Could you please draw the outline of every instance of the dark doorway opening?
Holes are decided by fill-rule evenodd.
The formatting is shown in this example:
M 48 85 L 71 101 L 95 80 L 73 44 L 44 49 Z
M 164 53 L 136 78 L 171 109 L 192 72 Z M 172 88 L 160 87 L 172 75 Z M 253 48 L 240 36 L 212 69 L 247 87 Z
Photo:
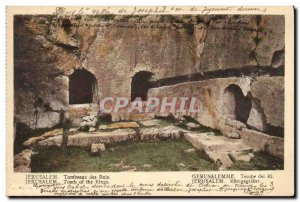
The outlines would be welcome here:
M 132 79 L 131 86 L 131 101 L 133 101 L 138 97 L 140 97 L 142 101 L 146 101 L 147 97 L 147 94 L 150 87 L 150 80 L 153 74 L 153 73 L 145 71 L 141 71 L 137 73 L 136 73 Z
M 250 111 L 252 106 L 251 99 L 251 98 L 247 96 L 245 97 L 240 87 L 234 84 L 231 84 L 225 89 L 224 94 L 224 104 L 226 109 L 227 115 L 227 116 L 231 118 L 242 122 L 246 124 L 249 117 Z
M 88 71 L 84 69 L 78 69 L 74 71 L 74 72 L 69 78 L 69 104 L 77 104 L 92 103 L 93 101 L 94 94 L 96 87 L 96 79 L 94 75 Z

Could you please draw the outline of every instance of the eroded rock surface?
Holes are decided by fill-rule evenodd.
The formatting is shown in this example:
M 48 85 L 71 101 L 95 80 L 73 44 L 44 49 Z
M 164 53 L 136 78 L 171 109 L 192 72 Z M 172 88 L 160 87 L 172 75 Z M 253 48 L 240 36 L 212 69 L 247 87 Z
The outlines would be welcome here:
M 169 78 L 170 83 L 165 82 L 163 86 L 158 85 L 148 91 L 148 96 L 163 97 L 187 97 L 194 96 L 201 101 L 200 112 L 192 115 L 200 124 L 220 130 L 225 137 L 216 138 L 207 134 L 203 136 L 208 140 L 188 134 L 190 141 L 198 147 L 205 147 L 211 157 L 220 161 L 225 168 L 230 164 L 227 153 L 229 149 L 236 158 L 245 158 L 236 152 L 244 147 L 240 139 L 230 140 L 226 137 L 239 138 L 252 147 L 283 158 L 283 138 L 269 136 L 263 133 L 246 129 L 246 123 L 257 130 L 265 132 L 270 126 L 284 130 L 284 16 L 212 16 L 197 16 L 193 18 L 186 16 L 174 16 L 176 23 L 167 16 L 146 16 L 141 19 L 143 23 L 149 24 L 149 19 L 166 26 L 171 26 L 166 29 L 156 28 L 136 29 L 118 28 L 118 26 L 102 27 L 66 27 L 54 16 L 15 16 L 14 25 L 14 65 L 15 120 L 33 130 L 51 128 L 63 123 L 62 111 L 71 120 L 73 127 L 87 127 L 92 133 L 80 133 L 69 136 L 68 146 L 89 146 L 94 143 L 106 143 L 121 142 L 135 139 L 139 135 L 142 140 L 151 140 L 173 138 L 178 138 L 186 132 L 174 126 L 160 127 L 152 121 L 144 122 L 143 126 L 155 126 L 151 128 L 139 128 L 137 123 L 118 124 L 107 126 L 100 126 L 99 129 L 136 128 L 136 131 L 131 129 L 122 129 L 109 132 L 96 132 L 96 118 L 99 108 L 95 100 L 105 97 L 131 97 L 131 82 L 134 75 L 141 71 L 146 71 L 153 74 L 152 82 Z M 95 77 L 94 104 L 69 104 L 69 77 L 78 69 L 84 69 Z M 242 114 L 248 119 L 243 121 L 229 120 L 224 110 L 228 106 L 224 105 L 225 89 L 233 84 L 240 88 L 245 100 L 251 100 L 252 106 L 248 114 Z M 36 144 L 40 147 L 62 146 L 62 129 L 26 140 L 23 145 L 30 147 Z M 113 121 L 143 120 L 153 118 L 155 114 L 145 113 L 111 113 Z M 131 21 L 137 18 L 133 16 L 121 25 L 136 25 Z M 94 23 L 104 19 L 91 17 L 90 22 Z M 17 169 L 27 171 L 26 165 L 20 165 Z M 221 149 L 225 153 L 216 153 L 214 149 Z M 174 114 L 174 117 L 179 117 L 187 114 Z M 16 136 L 22 135 L 22 131 L 17 131 Z M 113 23 L 116 16 L 112 16 L 111 23 Z M 238 119 L 235 113 L 232 119 Z M 189 124 L 190 130 L 195 126 Z M 238 107 L 231 105 L 233 110 Z M 72 23 L 65 19 L 61 21 Z
M 155 126 L 160 126 L 161 124 L 160 125 L 160 120 L 156 119 L 152 119 L 150 120 L 140 121 L 140 123 L 144 126 L 148 127 Z
M 141 130 L 139 132 L 141 140 L 152 140 L 171 139 L 176 139 L 180 138 L 184 134 L 184 130 L 175 126 L 169 126 L 165 127 L 161 127 L 145 128 L 141 128 Z
M 29 149 L 25 149 L 20 153 L 14 156 L 14 168 L 15 172 L 31 172 L 31 157 L 34 153 L 33 151 Z
M 272 126 L 284 128 L 284 77 L 270 77 L 264 76 L 266 77 L 258 77 L 254 83 L 253 81 L 251 93 L 252 91 L 252 96 L 258 99 L 260 103 L 260 106 L 266 118 L 267 123 Z
M 242 80 L 238 77 L 222 78 L 183 83 L 169 86 L 164 86 L 150 89 L 148 92 L 149 96 L 161 98 L 166 97 L 187 97 L 194 95 L 200 103 L 199 112 L 192 115 L 193 118 L 203 125 L 212 128 L 218 129 L 226 136 L 231 136 L 229 134 L 246 127 L 247 122 L 249 119 L 249 124 L 255 128 L 271 135 L 268 131 L 269 126 L 277 127 L 283 131 L 284 125 L 284 78 L 281 76 L 258 76 L 251 84 L 251 89 L 247 88 L 245 92 L 248 92 L 246 96 L 244 95 L 242 90 L 239 86 Z M 226 89 L 231 86 L 233 86 L 241 93 L 237 95 L 238 92 L 232 92 L 226 95 Z M 236 108 L 238 111 L 240 116 L 242 115 L 243 120 L 237 120 Z M 239 96 L 241 103 L 235 101 L 235 96 Z M 230 101 L 226 100 L 228 96 Z M 157 117 L 161 114 L 157 113 Z M 284 134 L 277 134 L 282 136 Z
M 129 128 L 137 128 L 140 126 L 135 122 L 117 122 L 119 123 L 115 123 L 107 125 L 107 129 L 114 129 Z
M 240 131 L 241 139 L 248 145 L 255 150 L 260 151 L 262 151 L 277 157 L 284 159 L 284 139 L 280 137 L 272 136 L 256 131 L 247 129 L 246 129 L 244 129 Z
M 232 68 L 236 68 L 254 65 L 267 66 L 271 66 L 272 59 L 275 52 L 284 48 L 284 25 L 284 19 L 280 16 L 248 16 L 240 16 L 239 19 L 233 19 L 229 16 L 224 19 L 218 19 L 210 21 L 209 25 L 207 28 L 205 44 L 201 64 L 201 68 L 207 70 L 214 70 L 217 68 L 221 69 Z M 225 28 L 232 27 L 239 29 L 239 31 L 235 31 Z M 258 30 L 263 30 L 263 32 Z M 226 43 L 222 42 L 226 41 Z
M 46 132 L 40 136 L 33 137 L 28 139 L 28 140 L 23 143 L 24 146 L 29 147 L 33 146 L 38 142 L 46 139 L 52 137 L 60 135 L 62 135 L 63 131 L 63 129 L 59 128 L 60 129 L 56 129 Z
M 84 120 L 78 125 L 82 128 L 89 127 L 95 127 L 97 123 L 97 117 L 95 116 L 89 115 L 91 116 L 86 116 L 82 118 Z
M 201 150 L 205 151 L 212 160 L 219 166 L 220 170 L 223 170 L 232 165 L 233 165 L 233 163 L 229 156 L 231 154 L 239 154 L 239 160 L 243 159 L 247 160 L 251 160 L 242 157 L 242 151 L 248 151 L 252 149 L 249 146 L 245 145 L 241 139 L 230 139 L 226 137 L 213 135 L 210 133 L 193 133 L 189 132 L 184 135 L 184 136 L 197 150 Z M 244 154 L 247 155 L 248 157 L 248 154 Z
M 40 148 L 50 147 L 54 146 L 58 147 L 62 146 L 62 142 L 63 140 L 62 136 L 54 136 L 56 137 L 51 137 L 49 138 L 38 142 L 37 145 Z
M 131 129 L 118 129 L 111 132 L 99 132 L 89 133 L 83 132 L 73 135 L 69 136 L 67 145 L 70 146 L 86 147 L 91 145 L 94 143 L 105 143 L 107 144 L 119 142 L 124 142 L 128 141 L 133 140 L 136 138 L 137 134 L 135 130 Z
M 187 124 L 186 122 L 186 126 L 188 130 L 194 130 L 199 128 L 200 126 L 197 124 L 192 122 L 188 122 Z
M 111 131 L 105 131 L 82 132 L 78 132 L 75 134 L 70 134 L 68 137 L 67 146 L 75 146 L 84 147 L 89 146 L 95 143 L 105 143 L 109 144 L 112 143 L 130 141 L 134 141 L 139 139 L 143 141 L 146 140 L 156 140 L 173 139 L 177 139 L 183 136 L 184 130 L 178 127 L 174 126 L 168 126 L 164 127 L 158 127 L 140 128 L 140 130 L 136 131 L 133 129 L 118 129 Z M 58 147 L 62 145 L 62 134 L 57 136 L 52 136 L 46 139 L 39 139 L 39 141 L 36 141 L 37 146 L 41 148 L 53 146 L 58 146 Z
M 152 21 L 168 27 L 168 29 L 162 28 L 149 28 L 139 29 L 121 28 L 117 26 L 101 27 L 65 27 L 63 21 L 69 24 L 76 23 L 76 19 L 65 19 L 57 20 L 55 16 L 16 16 L 14 23 L 14 49 L 16 80 L 15 87 L 16 117 L 18 121 L 28 125 L 31 129 L 50 128 L 60 123 L 59 109 L 68 111 L 73 124 L 78 125 L 83 117 L 89 115 L 91 108 L 84 106 L 69 106 L 69 77 L 75 70 L 83 68 L 95 76 L 97 88 L 94 93 L 96 97 L 119 96 L 129 97 L 131 90 L 131 79 L 137 72 L 146 71 L 154 74 L 152 80 L 156 80 L 198 73 L 226 70 L 266 66 L 278 70 L 284 63 L 284 16 L 212 16 L 177 16 L 172 20 L 165 16 L 152 15 L 150 21 L 148 15 L 139 20 L 147 25 Z M 282 93 L 275 88 L 283 84 L 282 81 L 266 81 L 274 78 L 259 78 L 253 82 L 253 88 L 258 98 L 262 98 L 261 102 L 270 125 L 283 127 Z M 197 92 L 205 96 L 205 102 L 210 105 L 209 113 L 210 117 L 200 123 L 214 125 L 216 121 L 218 112 L 216 108 L 218 104 L 210 100 L 221 100 L 222 94 L 215 91 L 214 82 Z M 113 120 L 141 120 L 149 114 L 112 114 Z M 274 91 L 279 97 L 276 106 L 276 114 L 271 113 L 269 104 L 274 98 Z M 117 21 L 122 25 L 129 26 L 136 25 L 133 21 L 137 20 L 137 16 L 131 16 L 126 21 Z M 90 23 L 105 21 L 104 17 L 91 17 L 87 16 L 82 19 L 89 18 Z M 124 18 L 120 16 L 111 16 L 110 23 L 116 23 L 114 19 Z M 268 93 L 264 95 L 258 92 L 260 90 Z M 229 29 L 232 25 L 236 29 Z M 279 80 L 283 80 L 282 75 Z M 222 84 L 227 85 L 227 81 Z
M 102 143 L 94 143 L 96 144 L 92 144 L 91 147 L 91 153 L 92 155 L 99 154 L 100 154 L 106 150 L 105 145 Z
M 227 119 L 225 120 L 221 120 L 219 123 L 219 128 L 221 132 L 224 136 L 229 137 L 227 138 L 239 139 L 240 137 L 239 131 L 246 127 L 246 125 L 239 121 Z

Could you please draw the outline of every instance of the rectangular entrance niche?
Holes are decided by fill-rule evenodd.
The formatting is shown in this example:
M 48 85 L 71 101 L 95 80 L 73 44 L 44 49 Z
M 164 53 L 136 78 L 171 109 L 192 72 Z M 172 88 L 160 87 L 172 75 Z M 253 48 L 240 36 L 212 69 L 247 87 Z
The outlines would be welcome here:
M 78 69 L 74 71 L 74 73 L 69 76 L 69 104 L 83 104 L 92 103 L 93 101 L 94 95 L 96 88 L 96 79 L 94 75 L 88 71 L 84 69 Z
M 146 101 L 149 88 L 150 88 L 150 84 L 149 81 L 151 78 L 153 74 L 153 73 L 146 71 L 140 71 L 133 76 L 131 84 L 131 101 L 133 101 L 137 98 L 141 98 L 142 101 Z

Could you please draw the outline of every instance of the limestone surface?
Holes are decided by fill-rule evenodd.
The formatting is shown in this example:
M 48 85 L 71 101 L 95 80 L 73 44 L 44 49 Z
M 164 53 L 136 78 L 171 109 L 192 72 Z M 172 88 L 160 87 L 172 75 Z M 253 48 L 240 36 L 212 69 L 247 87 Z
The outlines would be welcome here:
M 27 140 L 23 143 L 24 146 L 28 147 L 32 146 L 38 142 L 46 139 L 52 137 L 60 135 L 62 135 L 63 131 L 63 129 L 59 128 L 60 129 L 56 129 L 46 132 L 40 136 L 34 137 L 32 137 Z
M 92 127 L 90 127 L 88 131 L 91 132 L 95 132 L 96 130 L 96 128 Z
M 194 130 L 200 127 L 199 126 L 199 125 L 195 123 L 191 122 L 188 122 L 187 124 L 186 122 L 186 126 L 188 130 Z
M 284 16 L 216 16 L 212 16 L 183 19 L 187 16 L 176 16 L 176 22 L 172 29 L 151 28 L 139 29 L 121 28 L 117 26 L 101 27 L 72 27 L 66 28 L 57 24 L 57 20 L 49 16 L 16 16 L 15 21 L 14 37 L 15 41 L 14 55 L 16 79 L 15 88 L 16 120 L 27 125 L 32 129 L 45 128 L 50 128 L 60 123 L 60 116 L 58 110 L 65 110 L 69 113 L 69 117 L 74 125 L 80 124 L 81 118 L 99 110 L 93 110 L 91 104 L 69 105 L 69 76 L 77 69 L 85 69 L 97 78 L 94 105 L 100 97 L 114 96 L 130 97 L 131 87 L 131 79 L 137 72 L 146 71 L 154 74 L 154 80 L 186 75 L 190 74 L 262 66 L 274 67 L 278 68 L 284 64 Z M 254 81 L 250 91 L 254 96 L 261 99 L 261 103 L 270 125 L 283 127 L 283 77 L 278 75 L 278 81 L 264 76 Z M 222 100 L 222 92 L 216 90 L 220 88 L 212 81 L 202 87 L 197 86 L 172 90 L 171 93 L 186 91 L 189 95 L 193 94 L 205 97 L 204 102 L 210 109 L 197 119 L 201 124 L 212 125 L 218 121 L 219 108 L 217 100 Z M 140 120 L 149 114 L 128 114 L 124 115 L 112 114 L 113 120 Z M 155 16 L 155 22 L 169 27 L 170 21 L 161 16 Z M 87 19 L 91 24 L 107 20 L 100 18 Z M 227 79 L 219 84 L 224 85 L 232 83 L 231 79 Z M 128 18 L 128 22 L 120 23 L 124 25 L 134 25 Z M 143 23 L 150 24 L 146 17 L 141 19 Z M 276 110 L 272 110 L 272 104 L 273 99 Z M 206 121 L 200 120 L 209 115 Z M 112 18 L 111 23 L 117 23 Z M 134 16 L 130 20 L 136 20 Z
M 86 116 L 82 118 L 84 120 L 78 125 L 82 128 L 87 127 L 95 127 L 97 123 L 97 117 L 90 115 L 91 116 Z
M 233 132 L 231 133 L 227 133 L 226 137 L 227 136 L 229 138 L 235 139 L 239 139 L 240 137 L 239 133 Z
M 20 153 L 14 156 L 14 168 L 15 172 L 30 172 L 31 170 L 30 163 L 31 165 L 31 157 L 34 153 L 33 151 L 29 149 L 25 149 Z
M 206 152 L 211 159 L 219 166 L 220 170 L 223 170 L 232 165 L 233 165 L 233 163 L 229 156 L 230 154 L 234 154 L 239 153 L 243 151 L 248 151 L 252 149 L 249 146 L 245 145 L 241 139 L 232 139 L 222 136 L 217 136 L 206 133 L 193 133 L 189 132 L 185 134 L 184 133 L 185 138 L 198 150 L 202 150 Z M 238 158 L 242 160 L 242 157 Z
M 144 126 L 148 127 L 155 126 L 160 126 L 161 124 L 160 125 L 160 120 L 156 119 L 152 119 L 148 120 L 140 121 L 140 123 Z
M 19 166 L 15 168 L 14 169 L 15 172 L 25 172 L 23 173 L 31 172 L 31 168 L 26 166 L 20 165 L 22 166 Z
M 141 140 L 154 140 L 171 139 L 176 139 L 182 137 L 183 133 L 184 135 L 184 130 L 175 126 L 168 126 L 166 127 L 161 127 L 145 128 L 141 128 L 140 131 L 139 130 Z
M 91 147 L 91 154 L 100 154 L 106 150 L 105 145 L 102 143 L 94 143 L 96 144 L 92 144 Z
M 280 137 L 272 136 L 268 135 L 264 133 L 252 130 L 246 129 L 244 129 L 240 131 L 240 136 L 244 143 L 250 146 L 255 150 L 260 151 L 262 151 L 280 158 L 283 159 L 284 157 L 284 139 Z
M 128 128 L 137 128 L 140 126 L 135 122 L 117 122 L 119 123 L 115 123 L 107 125 L 107 129 L 113 129 Z
M 135 130 L 131 129 L 119 129 L 109 132 L 102 132 L 98 131 L 93 133 L 81 132 L 77 134 L 69 136 L 67 145 L 69 146 L 73 146 L 84 147 L 90 146 L 94 143 L 107 143 L 105 144 L 120 142 L 124 142 L 128 141 L 133 140 L 135 139 L 137 134 Z
M 53 146 L 60 147 L 62 144 L 62 136 L 60 135 L 61 136 L 56 136 L 48 138 L 44 140 L 38 142 L 37 145 L 40 148 L 44 148 Z

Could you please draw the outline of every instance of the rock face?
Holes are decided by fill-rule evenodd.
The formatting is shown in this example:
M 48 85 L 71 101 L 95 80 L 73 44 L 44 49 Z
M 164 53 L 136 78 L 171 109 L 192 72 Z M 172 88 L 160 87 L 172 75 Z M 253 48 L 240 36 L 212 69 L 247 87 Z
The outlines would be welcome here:
M 28 149 L 25 149 L 20 153 L 14 156 L 14 171 L 17 172 L 31 172 L 31 166 L 30 168 L 31 160 L 31 156 L 33 155 L 33 151 Z
M 14 71 L 16 72 L 14 88 L 15 92 L 15 116 L 19 122 L 24 123 L 32 129 L 47 128 L 51 128 L 60 122 L 59 110 L 64 109 L 68 102 L 68 77 L 62 73 L 62 69 L 68 66 L 73 66 L 76 62 L 76 57 L 61 48 L 55 46 L 43 36 L 49 28 L 43 19 L 40 19 L 35 22 L 25 17 L 15 17 L 14 24 L 14 40 L 15 38 L 14 49 L 15 60 Z
M 73 126 L 89 129 L 93 134 L 79 133 L 69 137 L 68 146 L 89 146 L 94 143 L 107 143 L 120 142 L 135 139 L 139 134 L 133 129 L 122 129 L 111 132 L 96 132 L 99 100 L 105 97 L 120 97 L 131 98 L 133 77 L 140 72 L 147 72 L 152 75 L 147 84 L 158 87 L 148 89 L 147 97 L 196 97 L 200 102 L 197 113 L 173 113 L 174 117 L 191 116 L 203 125 L 220 130 L 225 137 L 239 138 L 255 148 L 283 157 L 283 138 L 269 137 L 266 133 L 273 135 L 285 135 L 273 133 L 284 129 L 284 20 L 283 16 L 252 15 L 228 16 L 214 15 L 204 16 L 160 16 L 152 15 L 139 18 L 135 16 L 112 16 L 107 18 L 86 16 L 81 20 L 88 18 L 90 23 L 108 22 L 114 26 L 100 27 L 80 27 L 72 26 L 77 20 L 67 19 L 57 20 L 55 16 L 15 16 L 14 25 L 14 83 L 15 121 L 27 126 L 32 130 L 51 128 L 63 124 L 67 117 Z M 70 104 L 70 78 L 78 69 L 87 71 L 95 80 L 92 87 L 91 103 Z M 150 140 L 172 138 L 178 138 L 185 133 L 182 129 L 171 126 L 155 128 L 142 128 L 139 132 L 142 140 Z M 61 146 L 62 142 L 61 131 L 52 132 L 50 134 L 30 139 L 23 144 L 29 147 L 36 144 L 40 147 Z M 111 112 L 112 121 L 144 120 L 166 114 L 152 113 L 125 113 L 125 109 L 120 113 Z M 116 124 L 98 127 L 102 129 L 134 128 L 138 131 L 139 124 L 134 123 Z M 226 166 L 228 158 L 211 152 L 211 155 L 223 162 Z M 232 86 L 238 90 L 229 94 L 225 91 Z M 154 85 L 165 79 L 170 80 L 163 85 Z M 148 126 L 158 126 L 148 121 L 141 125 Z M 21 136 L 23 131 L 17 130 L 16 137 Z M 247 124 L 257 131 L 245 129 Z M 192 124 L 188 124 L 189 130 L 196 127 Z M 19 170 L 27 170 L 23 166 Z M 186 79 L 180 84 L 182 78 Z
M 211 70 L 233 68 L 240 68 L 240 67 L 256 65 L 263 66 L 271 66 L 271 62 L 274 54 L 274 52 L 281 50 L 284 48 L 284 25 L 284 19 L 280 16 L 249 16 L 239 16 L 238 18 L 234 19 L 228 16 L 223 19 L 219 19 L 211 20 L 207 28 L 206 36 L 201 64 L 201 69 L 206 70 Z M 234 31 L 231 29 L 237 30 L 239 31 Z
M 252 103 L 252 107 L 250 113 L 249 112 L 249 117 L 247 121 L 247 124 L 252 127 L 260 131 L 264 131 L 268 129 L 265 113 L 264 115 L 263 111 L 257 102 L 253 101 Z
M 249 66 L 273 66 L 279 69 L 284 53 L 284 16 L 219 16 L 172 16 L 146 16 L 141 19 L 135 16 L 113 16 L 109 19 L 99 17 L 95 18 L 87 16 L 89 23 L 108 22 L 114 25 L 106 27 L 77 27 L 71 25 L 78 23 L 75 19 L 63 19 L 64 23 L 53 16 L 16 16 L 14 23 L 14 44 L 15 78 L 15 86 L 16 119 L 33 129 L 44 128 L 50 128 L 60 123 L 59 109 L 68 111 L 69 99 L 69 76 L 77 69 L 84 69 L 93 74 L 96 80 L 94 105 L 101 98 L 108 96 L 113 97 L 120 96 L 130 98 L 131 90 L 131 79 L 137 72 L 144 71 L 153 73 L 152 81 L 183 75 L 228 69 L 237 69 Z M 282 125 L 281 116 L 282 109 L 278 109 L 276 115 L 270 115 L 270 110 L 266 109 L 266 117 L 270 116 L 270 124 Z M 78 113 L 84 113 L 80 118 L 88 115 L 84 108 L 69 110 L 70 118 L 78 126 Z M 265 92 L 264 85 L 258 84 L 258 88 Z M 262 101 L 262 106 L 268 105 L 268 101 Z M 120 116 L 115 115 L 115 120 L 122 120 Z M 127 116 L 127 121 L 132 116 Z M 66 27 L 66 21 L 70 26 Z
M 99 154 L 100 154 L 106 150 L 105 145 L 102 143 L 98 143 L 96 144 L 92 144 L 91 147 L 91 153 L 92 155 Z
M 153 88 L 149 90 L 149 96 L 162 98 L 163 97 L 182 97 L 195 96 L 199 102 L 199 112 L 197 113 L 184 114 L 192 117 L 202 124 L 209 127 L 217 129 L 225 136 L 232 138 L 238 138 L 244 135 L 242 134 L 242 129 L 247 128 L 245 124 L 247 123 L 255 129 L 263 133 L 268 137 L 274 136 L 283 136 L 281 129 L 283 132 L 284 122 L 284 78 L 280 76 L 268 77 L 270 76 L 262 76 L 255 79 L 251 84 L 247 95 L 250 102 L 249 114 L 245 114 L 246 112 L 245 108 L 240 107 L 240 110 L 246 118 L 245 122 L 236 119 L 235 111 L 238 107 L 238 103 L 233 102 L 234 106 L 226 104 L 224 96 L 226 87 L 234 85 L 239 89 L 241 78 L 236 77 L 213 79 L 202 81 L 189 82 L 170 86 L 166 86 L 157 88 Z M 228 108 L 233 108 L 234 117 L 228 116 Z M 256 142 L 255 137 L 250 135 L 247 139 L 247 143 L 251 141 Z M 270 154 L 277 155 L 274 149 L 267 150 Z M 279 129 L 268 131 L 268 128 L 276 127 Z M 244 96 L 241 89 L 240 91 L 240 96 Z M 232 98 L 235 99 L 234 95 Z
M 271 125 L 272 126 L 284 128 L 284 77 L 258 77 L 255 82 L 251 85 L 251 89 L 252 96 L 258 99 L 260 103 L 260 106 L 263 111 L 263 112 L 266 117 L 267 124 Z
M 40 114 L 40 115 L 37 121 L 37 126 L 40 128 L 51 128 L 57 125 L 60 121 L 60 114 L 56 112 L 47 112 L 49 113 L 44 113 Z

